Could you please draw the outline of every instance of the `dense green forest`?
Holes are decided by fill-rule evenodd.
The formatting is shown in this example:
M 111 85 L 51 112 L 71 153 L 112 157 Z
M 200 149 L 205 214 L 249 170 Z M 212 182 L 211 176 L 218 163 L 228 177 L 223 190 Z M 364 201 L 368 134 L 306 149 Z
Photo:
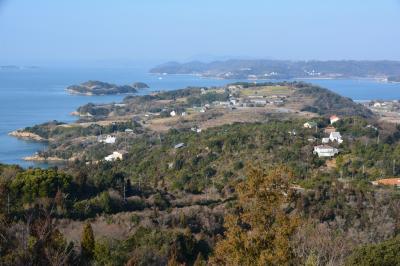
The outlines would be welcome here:
M 327 161 L 312 154 L 313 144 L 308 139 L 322 137 L 322 132 L 303 128 L 303 119 L 272 120 L 262 123 L 239 123 L 212 128 L 199 134 L 189 130 L 172 130 L 160 135 L 142 131 L 137 138 L 128 142 L 128 153 L 123 161 L 86 163 L 78 160 L 59 168 L 39 169 L 25 169 L 15 166 L 0 165 L 1 265 L 66 265 L 70 264 L 117 265 L 252 265 L 256 263 L 278 265 L 300 264 L 315 265 L 358 265 L 366 261 L 373 261 L 377 265 L 387 265 L 400 259 L 393 249 L 398 245 L 400 193 L 396 189 L 375 187 L 368 182 L 378 178 L 400 176 L 400 131 L 400 127 L 379 125 L 375 128 L 368 126 L 371 121 L 356 116 L 343 119 L 336 125 L 346 140 L 338 146 L 340 153 L 332 167 L 327 167 Z M 124 237 L 101 236 L 100 217 L 105 217 L 109 226 L 126 223 L 131 229 Z M 78 241 L 65 232 L 64 223 L 74 223 L 82 228 Z M 103 128 L 108 132 L 135 126 L 121 124 Z M 321 129 L 330 123 L 322 117 L 315 120 Z M 177 143 L 185 143 L 183 148 L 173 148 Z M 87 128 L 88 132 L 99 129 Z

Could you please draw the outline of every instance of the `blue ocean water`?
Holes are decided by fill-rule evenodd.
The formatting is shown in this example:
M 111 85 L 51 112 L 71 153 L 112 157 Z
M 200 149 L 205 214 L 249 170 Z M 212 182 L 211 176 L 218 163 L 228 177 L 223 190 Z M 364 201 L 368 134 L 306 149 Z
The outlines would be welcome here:
M 119 84 L 128 84 L 140 81 L 149 84 L 151 88 L 139 92 L 145 94 L 153 91 L 178 89 L 190 86 L 214 86 L 223 85 L 234 81 L 208 79 L 187 75 L 175 75 L 161 76 L 148 74 L 146 70 L 139 68 L 28 68 L 24 69 L 16 69 L 0 70 L 0 163 L 19 164 L 25 167 L 34 165 L 34 163 L 24 161 L 20 158 L 34 154 L 38 150 L 45 149 L 45 145 L 33 142 L 19 140 L 7 135 L 11 131 L 52 120 L 71 122 L 77 119 L 69 114 L 87 102 L 98 103 L 119 102 L 125 97 L 121 95 L 105 96 L 82 96 L 70 95 L 64 90 L 67 86 L 80 83 L 89 80 L 99 80 Z M 314 83 L 330 89 L 342 95 L 357 100 L 380 99 L 400 99 L 400 84 L 379 83 L 373 80 L 308 80 L 307 82 Z
M 141 90 L 142 95 L 153 91 L 179 89 L 188 86 L 208 86 L 225 84 L 227 81 L 207 79 L 185 75 L 158 76 L 149 74 L 144 70 L 136 68 L 29 68 L 15 70 L 17 69 L 0 70 L 0 163 L 19 164 L 25 167 L 34 166 L 33 162 L 25 162 L 21 158 L 31 155 L 37 151 L 45 148 L 44 144 L 20 140 L 7 135 L 11 131 L 47 121 L 54 120 L 71 122 L 77 119 L 69 114 L 80 106 L 90 102 L 95 103 L 105 103 L 121 101 L 125 96 L 121 95 L 103 96 L 80 96 L 68 94 L 65 90 L 67 86 L 80 83 L 89 80 L 99 80 L 119 84 L 129 84 L 140 81 L 149 84 L 151 89 Z
M 337 80 L 325 79 L 319 80 L 303 80 L 306 82 L 316 84 L 329 89 L 343 96 L 351 98 L 351 99 L 360 101 L 365 100 L 372 100 L 376 99 L 385 100 L 396 100 L 400 99 L 400 83 L 391 83 L 381 82 L 376 80 L 370 79 L 341 79 Z

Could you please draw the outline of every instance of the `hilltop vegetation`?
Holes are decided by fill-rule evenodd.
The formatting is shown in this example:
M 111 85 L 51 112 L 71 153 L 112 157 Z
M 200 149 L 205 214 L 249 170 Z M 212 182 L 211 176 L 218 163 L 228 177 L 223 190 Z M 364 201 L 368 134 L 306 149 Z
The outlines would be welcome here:
M 25 169 L 15 166 L 0 165 L 0 264 L 7 265 L 42 265 L 62 261 L 61 265 L 250 265 L 254 263 L 284 265 L 355 265 L 369 261 L 390 263 L 398 259 L 393 251 L 398 246 L 400 193 L 397 189 L 373 186 L 370 181 L 385 177 L 400 177 L 400 127 L 379 121 L 364 107 L 322 88 L 306 83 L 239 83 L 220 88 L 192 88 L 143 96 L 127 96 L 121 104 L 87 105 L 81 109 L 92 114 L 71 125 L 55 121 L 23 129 L 48 141 L 49 149 L 38 153 L 44 157 L 58 157 L 67 160 L 63 166 L 46 169 Z M 343 137 L 343 143 L 330 142 L 340 153 L 333 158 L 320 158 L 313 152 L 316 145 L 320 145 L 331 114 L 341 115 L 341 119 L 333 124 Z M 106 162 L 105 155 L 124 150 L 123 158 Z M 99 142 L 106 134 L 116 137 L 115 143 Z M 317 128 L 303 128 L 306 121 L 316 122 Z M 310 106 L 316 109 L 302 111 Z M 154 127 L 162 123 L 163 129 Z
M 83 114 L 90 113 L 91 116 L 105 117 L 110 116 L 141 115 L 146 112 L 153 113 L 162 113 L 174 110 L 179 112 L 192 107 L 201 107 L 207 104 L 214 105 L 234 99 L 241 102 L 237 107 L 257 107 L 252 99 L 259 99 L 271 103 L 273 108 L 275 99 L 284 99 L 278 106 L 293 110 L 294 112 L 303 110 L 323 115 L 335 114 L 342 115 L 358 115 L 367 118 L 373 117 L 372 112 L 360 104 L 354 103 L 351 99 L 343 97 L 326 89 L 311 84 L 300 82 L 291 82 L 273 83 L 267 82 L 265 83 L 237 83 L 219 88 L 196 88 L 190 87 L 186 89 L 159 93 L 154 95 L 138 96 L 129 96 L 125 98 L 122 105 L 100 105 L 88 104 L 79 108 L 78 113 Z M 238 108 L 235 110 L 230 110 L 230 112 L 237 112 L 242 110 Z M 228 89 L 233 86 L 235 89 Z
M 290 260 L 305 261 L 315 258 L 324 263 L 343 264 L 358 246 L 392 238 L 399 230 L 396 221 L 399 217 L 398 206 L 400 197 L 398 191 L 387 189 L 376 189 L 367 182 L 383 176 L 399 175 L 400 167 L 393 172 L 393 160 L 400 160 L 398 152 L 400 131 L 396 128 L 380 130 L 380 142 L 376 143 L 377 135 L 376 130 L 366 127 L 368 122 L 360 118 L 346 118 L 336 126 L 344 135 L 346 142 L 340 145 L 341 153 L 334 168 L 325 168 L 326 160 L 317 158 L 312 152 L 312 145 L 307 140 L 311 136 L 320 137 L 320 133 L 302 127 L 304 120 L 270 121 L 263 123 L 254 123 L 227 125 L 210 129 L 198 134 L 189 130 L 171 130 L 160 137 L 149 133 L 128 142 L 129 152 L 123 161 L 90 163 L 79 161 L 71 162 L 62 170 L 57 169 L 41 170 L 4 166 L 0 167 L 2 199 L 1 212 L 4 217 L 16 217 L 20 222 L 15 224 L 7 219 L 2 230 L 8 235 L 26 222 L 24 214 L 32 212 L 37 222 L 50 218 L 36 208 L 41 205 L 47 210 L 52 210 L 48 216 L 64 222 L 48 230 L 64 232 L 63 248 L 68 249 L 70 240 L 80 239 L 71 235 L 68 223 L 83 227 L 85 223 L 80 221 L 91 221 L 96 239 L 89 260 L 98 263 L 113 262 L 117 265 L 123 265 L 128 261 L 145 264 L 158 264 L 165 265 L 170 261 L 191 265 L 196 261 L 214 261 L 228 265 L 237 259 L 250 260 L 256 256 L 262 261 L 271 261 L 264 254 L 287 252 L 284 256 L 271 255 L 274 261 Z M 244 256 L 230 244 L 230 235 L 238 230 L 258 230 L 257 225 L 267 213 L 254 206 L 244 207 L 250 195 L 259 195 L 248 189 L 258 190 L 262 184 L 269 186 L 270 181 L 285 183 L 293 197 L 289 212 L 275 213 L 283 220 L 274 222 L 271 226 L 282 226 L 283 221 L 290 229 L 287 233 L 268 231 L 268 235 L 256 234 L 261 238 L 276 237 L 275 248 L 266 244 L 256 249 L 257 253 L 248 253 Z M 35 250 L 27 250 L 22 254 L 15 253 L 23 244 L 22 239 L 16 238 L 11 246 L 15 248 L 4 250 L 4 259 L 11 261 L 22 260 L 21 255 L 44 259 L 39 255 L 28 255 Z M 269 195 L 260 195 L 255 198 L 255 206 L 270 206 L 264 202 Z M 225 221 L 227 242 L 221 242 L 217 236 L 224 232 L 223 221 L 226 214 L 231 215 Z M 78 253 L 67 253 L 70 260 L 83 260 L 85 256 Z M 108 227 L 116 227 L 124 233 L 111 235 L 107 234 Z M 48 239 L 45 245 L 35 248 L 47 250 L 55 240 Z M 240 229 L 231 219 L 239 219 L 247 225 Z M 39 242 L 40 237 L 33 230 L 28 235 Z M 328 121 L 322 118 L 317 120 L 320 127 L 327 125 Z M 184 148 L 175 149 L 174 145 L 180 142 L 186 143 Z M 106 217 L 108 223 L 101 225 L 101 217 Z M 317 236 L 324 244 L 320 245 L 314 240 Z M 219 243 L 215 255 L 213 251 L 215 243 Z M 236 208 L 245 212 L 237 216 Z M 281 205 L 279 200 L 270 207 Z M 292 135 L 287 133 L 294 130 L 298 134 Z M 296 215 L 296 221 L 291 219 L 291 215 Z M 237 188 L 239 192 L 238 202 L 236 192 Z M 297 185 L 303 189 L 294 189 Z
M 327 117 L 333 114 L 344 116 L 358 116 L 372 120 L 374 116 L 371 111 L 363 106 L 329 91 L 309 84 L 296 82 L 290 83 L 238 83 L 219 88 L 190 88 L 142 96 L 127 96 L 121 104 L 104 104 L 100 105 L 90 104 L 77 108 L 80 114 L 90 114 L 90 116 L 82 117 L 80 123 L 65 125 L 56 121 L 26 128 L 20 132 L 31 134 L 43 140 L 49 140 L 49 149 L 40 153 L 41 158 L 60 158 L 66 160 L 87 158 L 99 160 L 115 150 L 127 150 L 126 145 L 146 133 L 153 135 L 173 129 L 180 129 L 188 131 L 192 129 L 205 129 L 240 122 L 264 122 L 274 119 L 304 118 L 319 115 Z M 118 138 L 115 146 L 108 146 L 98 142 L 98 137 L 113 134 Z M 124 131 L 129 130 L 130 134 Z

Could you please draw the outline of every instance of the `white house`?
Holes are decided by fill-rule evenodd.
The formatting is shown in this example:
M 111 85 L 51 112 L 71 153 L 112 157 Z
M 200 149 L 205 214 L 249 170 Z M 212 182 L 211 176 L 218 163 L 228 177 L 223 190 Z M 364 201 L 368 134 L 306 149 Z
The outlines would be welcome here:
M 316 154 L 318 154 L 319 157 L 330 157 L 334 156 L 339 153 L 338 149 L 332 147 L 327 145 L 318 145 L 320 146 L 315 146 L 314 149 L 313 153 Z
M 254 99 L 250 100 L 253 104 L 260 105 L 265 105 L 267 104 L 267 100 L 263 99 Z
M 329 143 L 330 139 L 328 138 L 322 138 L 322 143 L 325 144 Z
M 114 151 L 113 153 L 109 155 L 104 158 L 105 161 L 109 161 L 110 162 L 118 160 L 123 160 L 123 158 L 124 152 Z
M 108 144 L 114 144 L 116 141 L 116 137 L 109 135 L 107 135 L 106 138 L 100 137 L 98 139 L 99 142 L 102 142 Z
M 125 133 L 134 133 L 134 130 L 129 128 L 127 128 L 126 130 L 125 128 Z
M 201 128 L 193 127 L 192 126 L 191 131 L 198 133 L 201 133 L 202 131 L 202 129 Z
M 187 115 L 186 112 L 182 112 L 181 115 L 183 117 Z
M 175 111 L 171 111 L 170 114 L 171 117 L 175 117 L 176 116 L 176 112 Z
M 330 118 L 330 123 L 332 124 L 340 120 L 340 118 L 338 116 L 334 115 L 333 114 Z
M 317 123 L 312 121 L 304 123 L 303 127 L 306 128 L 310 128 L 308 129 L 315 128 L 317 127 Z
M 341 143 L 343 142 L 342 136 L 341 136 L 340 132 L 331 132 L 329 138 L 329 140 L 333 142 L 336 141 L 340 144 Z
M 175 149 L 179 149 L 185 147 L 185 143 L 179 143 L 174 146 Z
M 232 99 L 231 97 L 230 102 L 232 105 L 237 105 L 238 104 L 238 100 L 233 98 Z

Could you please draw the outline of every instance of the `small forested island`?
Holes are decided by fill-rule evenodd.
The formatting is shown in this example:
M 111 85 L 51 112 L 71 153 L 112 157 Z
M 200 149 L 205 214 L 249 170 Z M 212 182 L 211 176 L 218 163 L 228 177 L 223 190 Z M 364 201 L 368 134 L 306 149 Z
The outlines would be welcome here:
M 48 142 L 48 148 L 29 159 L 65 162 L 57 167 L 46 169 L 23 169 L 17 166 L 0 165 L 0 231 L 4 245 L 0 258 L 0 265 L 49 265 L 56 259 L 68 265 L 361 265 L 395 265 L 399 261 L 400 193 L 397 187 L 400 181 L 400 125 L 384 120 L 374 112 L 374 103 L 362 105 L 323 88 L 302 82 L 235 83 L 219 87 L 195 87 L 140 96 L 128 96 L 120 103 L 84 105 L 76 111 L 83 116 L 72 125 L 53 121 L 19 130 L 17 136 L 34 136 Z
M 88 81 L 78 85 L 74 85 L 67 87 L 67 91 L 72 94 L 91 95 L 100 95 L 121 94 L 136 93 L 138 89 L 148 88 L 148 84 L 141 82 L 137 82 L 131 85 L 123 85 L 121 86 L 109 83 L 98 81 Z

